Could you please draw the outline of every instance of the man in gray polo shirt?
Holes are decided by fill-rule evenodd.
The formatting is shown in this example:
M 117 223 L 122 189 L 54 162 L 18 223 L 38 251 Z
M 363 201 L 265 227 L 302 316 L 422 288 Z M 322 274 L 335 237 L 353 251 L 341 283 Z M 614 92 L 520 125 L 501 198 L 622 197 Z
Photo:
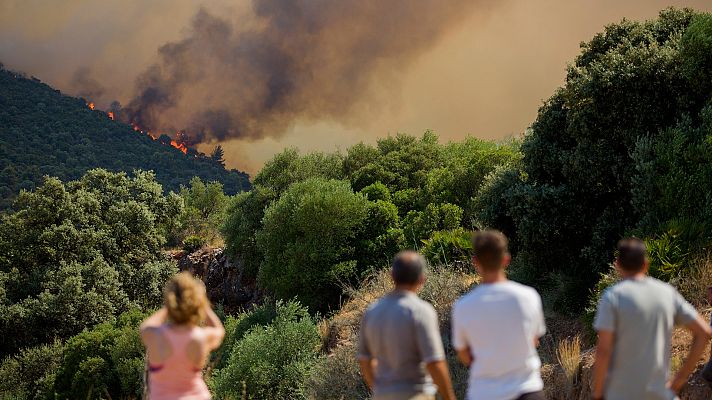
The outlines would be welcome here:
M 606 290 L 599 303 L 594 325 L 598 335 L 595 365 L 593 371 L 592 398 L 611 400 L 672 400 L 685 383 L 701 357 L 711 333 L 710 328 L 691 305 L 671 285 L 647 276 L 648 262 L 645 245 L 640 239 L 623 239 L 618 246 L 618 255 L 615 265 L 623 280 Z M 689 354 L 673 378 L 669 378 L 672 330 L 675 325 L 686 327 L 692 333 L 693 341 Z
M 367 384 L 373 391 L 373 400 L 433 400 L 437 391 L 446 400 L 455 400 L 438 325 L 437 314 L 432 306 L 418 297 L 416 293 L 424 285 L 426 263 L 422 256 L 412 251 L 405 251 L 398 254 L 393 260 L 391 273 L 395 286 L 394 290 L 370 306 L 364 314 L 360 328 L 358 357 L 362 374 Z

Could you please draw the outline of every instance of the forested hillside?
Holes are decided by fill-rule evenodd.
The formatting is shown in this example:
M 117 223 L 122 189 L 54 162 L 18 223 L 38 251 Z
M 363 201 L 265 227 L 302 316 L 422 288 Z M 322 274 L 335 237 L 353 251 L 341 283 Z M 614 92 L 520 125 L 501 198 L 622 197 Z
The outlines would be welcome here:
M 66 181 L 79 178 L 89 169 L 100 167 L 113 171 L 153 170 L 164 189 L 177 191 L 181 185 L 187 185 L 192 177 L 197 176 L 206 181 L 220 181 L 227 193 L 233 194 L 250 188 L 247 174 L 234 170 L 225 170 L 222 160 L 200 155 L 192 149 L 185 153 L 162 142 L 171 141 L 167 136 L 154 141 L 149 136 L 136 132 L 128 125 L 112 120 L 102 111 L 89 109 L 84 100 L 64 95 L 33 78 L 26 78 L 20 74 L 3 69 L 0 63 L 0 209 L 7 209 L 20 189 L 32 189 L 41 183 L 44 175 L 54 176 Z

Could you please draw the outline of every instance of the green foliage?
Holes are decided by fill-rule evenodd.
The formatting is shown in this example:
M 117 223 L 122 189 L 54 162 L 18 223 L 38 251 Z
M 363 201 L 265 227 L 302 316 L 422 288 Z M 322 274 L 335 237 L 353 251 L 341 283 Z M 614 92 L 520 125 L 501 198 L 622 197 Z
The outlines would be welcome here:
M 295 297 L 301 302 L 315 310 L 324 310 L 337 303 L 340 293 L 339 282 L 347 282 L 358 275 L 356 261 L 358 256 L 354 241 L 358 236 L 368 215 L 369 203 L 362 195 L 353 193 L 347 182 L 314 178 L 294 184 L 276 201 L 267 208 L 263 221 L 263 228 L 258 234 L 257 241 L 264 254 L 264 259 L 259 272 L 259 283 L 282 299 Z
M 373 201 L 381 200 L 384 201 L 391 201 L 391 195 L 389 189 L 383 184 L 379 182 L 376 182 L 372 184 L 360 190 L 360 191 L 368 200 Z
M 472 232 L 464 230 L 463 228 L 446 231 L 435 231 L 430 238 L 423 241 L 424 246 L 421 251 L 431 264 L 448 264 L 454 262 L 459 262 L 468 263 L 471 257 L 472 247 Z
M 276 306 L 276 316 L 268 326 L 256 325 L 234 344 L 226 367 L 216 372 L 211 383 L 217 398 L 241 398 L 244 388 L 249 399 L 305 399 L 303 387 L 306 378 L 317 357 L 320 343 L 320 337 L 316 326 L 305 308 L 294 302 L 278 302 Z
M 104 323 L 70 338 L 64 345 L 58 341 L 24 349 L 12 356 L 6 358 L 0 365 L 0 398 L 25 399 L 52 399 L 56 398 L 103 399 L 110 397 L 117 399 L 140 398 L 142 391 L 142 378 L 144 371 L 144 350 L 138 331 L 138 325 L 146 315 L 135 310 L 122 314 L 114 323 Z
M 54 384 L 57 370 L 62 362 L 62 345 L 58 340 L 50 344 L 27 348 L 10 357 L 5 358 L 0 365 L 0 399 L 49 399 L 54 398 Z
M 421 241 L 431 236 L 434 232 L 444 230 L 452 230 L 460 227 L 463 212 L 462 208 L 454 204 L 446 203 L 440 204 L 432 203 L 427 205 L 424 211 L 409 211 L 403 222 L 404 232 L 409 243 L 413 243 L 417 248 Z
M 136 172 L 132 178 L 123 173 L 112 173 L 102 170 L 92 170 L 79 180 L 64 184 L 55 178 L 48 178 L 35 192 L 22 192 L 17 200 L 14 213 L 3 215 L 0 225 L 0 332 L 4 338 L 0 347 L 0 355 L 12 354 L 20 348 L 51 342 L 56 338 L 68 338 L 85 328 L 110 319 L 132 306 L 155 307 L 160 301 L 160 286 L 177 270 L 174 263 L 166 261 L 161 252 L 166 227 L 181 211 L 182 203 L 176 195 L 163 196 L 161 187 L 150 173 Z
M 627 232 L 640 228 L 644 236 L 656 233 L 660 224 L 671 219 L 688 216 L 686 211 L 694 202 L 699 216 L 708 200 L 706 187 L 701 195 L 690 188 L 694 185 L 709 184 L 705 159 L 710 154 L 703 146 L 704 109 L 710 100 L 709 89 L 699 90 L 699 81 L 707 85 L 712 79 L 708 48 L 709 17 L 689 10 L 665 9 L 656 20 L 641 22 L 624 21 L 611 25 L 582 46 L 582 52 L 568 71 L 566 82 L 543 106 L 522 145 L 521 171 L 500 175 L 515 186 L 493 183 L 487 186 L 496 193 L 482 197 L 495 200 L 497 196 L 506 196 L 487 211 L 485 224 L 500 223 L 514 234 L 514 247 L 525 250 L 541 285 L 555 284 L 562 278 L 568 283 L 561 288 L 565 294 L 560 305 L 572 312 L 585 308 L 585 301 L 578 293 L 581 287 L 591 288 L 611 260 L 616 241 Z M 673 193 L 682 195 L 682 204 L 672 204 Z M 696 169 L 693 181 L 682 173 Z M 699 144 L 687 151 L 684 143 Z
M 666 224 L 663 232 L 655 237 L 646 240 L 646 244 L 650 261 L 650 274 L 660 279 L 669 280 L 677 277 L 696 260 L 696 256 L 712 245 L 712 240 L 709 229 L 705 224 L 698 221 L 686 220 L 672 220 Z
M 240 313 L 237 317 L 233 316 L 228 316 L 224 324 L 226 334 L 220 348 L 215 351 L 213 355 L 213 364 L 215 369 L 222 369 L 227 365 L 229 357 L 236 343 L 243 338 L 248 331 L 257 326 L 267 326 L 277 317 L 277 307 L 275 303 L 268 301 L 261 306 L 247 312 Z
M 235 259 L 242 260 L 244 276 L 249 279 L 255 279 L 264 255 L 262 251 L 257 245 L 256 237 L 258 232 L 262 227 L 262 221 L 266 207 L 277 197 L 273 190 L 256 185 L 251 191 L 237 195 L 231 201 L 227 209 L 227 216 L 221 228 L 221 232 L 225 240 L 226 252 Z
M 167 190 L 177 191 L 196 175 L 207 181 L 220 181 L 229 195 L 251 188 L 246 174 L 236 170 L 226 170 L 220 161 L 197 153 L 185 155 L 179 150 L 153 140 L 147 135 L 135 132 L 129 125 L 109 119 L 105 112 L 88 109 L 84 100 L 67 96 L 34 79 L 28 79 L 19 74 L 5 70 L 0 65 L 0 163 L 0 209 L 8 209 L 21 189 L 31 190 L 42 184 L 44 175 L 54 176 L 64 181 L 79 179 L 88 170 L 99 167 L 109 170 L 130 172 L 136 169 L 155 171 L 156 179 Z
M 225 212 L 228 205 L 229 198 L 223 193 L 223 185 L 218 182 L 211 182 L 205 183 L 198 177 L 194 177 L 190 182 L 190 186 L 181 188 L 180 195 L 183 199 L 185 207 L 184 211 L 181 215 L 179 224 L 174 228 L 173 239 L 183 239 L 183 242 L 187 236 L 199 236 L 204 238 L 205 242 L 214 242 L 219 236 L 219 228 L 224 222 L 226 216 Z
M 270 189 L 279 195 L 286 190 L 291 184 L 311 178 L 319 177 L 329 179 L 341 179 L 343 176 L 341 172 L 342 157 L 337 154 L 329 154 L 316 152 L 301 156 L 296 149 L 290 148 L 274 156 L 271 160 L 266 163 L 254 179 L 254 184 Z
M 518 142 L 495 143 L 469 138 L 461 143 L 439 144 L 435 133 L 428 131 L 418 138 L 401 134 L 379 140 L 376 146 L 360 143 L 346 150 L 346 155 L 317 153 L 302 155 L 291 148 L 275 156 L 257 175 L 251 191 L 235 197 L 228 207 L 226 220 L 221 229 L 229 255 L 244 264 L 245 278 L 260 276 L 259 285 L 279 298 L 288 299 L 294 296 L 314 310 L 323 310 L 335 305 L 342 294 L 342 286 L 388 263 L 394 254 L 405 247 L 417 247 L 434 232 L 474 226 L 475 217 L 484 203 L 476 201 L 487 178 L 496 171 L 517 164 L 521 158 Z M 338 184 L 340 193 L 332 192 L 334 184 L 323 183 L 325 179 L 345 179 L 352 185 Z M 321 178 L 322 183 L 316 184 L 315 178 Z M 341 209 L 341 201 L 348 207 Z
M 197 235 L 190 235 L 184 239 L 182 244 L 183 250 L 189 253 L 193 253 L 201 248 L 206 245 L 207 241 L 205 238 Z
M 100 324 L 69 339 L 64 346 L 62 361 L 57 371 L 54 390 L 60 398 L 104 399 L 108 393 L 113 398 L 139 398 L 142 393 L 142 377 L 144 370 L 144 352 L 138 331 L 138 324 L 145 315 L 136 311 L 132 311 L 120 317 L 117 322 Z

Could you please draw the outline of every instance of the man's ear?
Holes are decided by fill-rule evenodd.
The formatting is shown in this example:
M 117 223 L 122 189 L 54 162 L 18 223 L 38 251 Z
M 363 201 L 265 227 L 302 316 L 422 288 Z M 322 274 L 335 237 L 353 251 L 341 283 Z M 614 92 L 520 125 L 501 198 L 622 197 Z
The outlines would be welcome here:
M 502 261 L 503 269 L 505 269 L 510 265 L 512 257 L 511 258 L 511 254 L 507 253 L 506 253 Z
M 647 273 L 649 269 L 650 265 L 650 260 L 646 257 L 644 262 L 643 271 L 645 273 Z

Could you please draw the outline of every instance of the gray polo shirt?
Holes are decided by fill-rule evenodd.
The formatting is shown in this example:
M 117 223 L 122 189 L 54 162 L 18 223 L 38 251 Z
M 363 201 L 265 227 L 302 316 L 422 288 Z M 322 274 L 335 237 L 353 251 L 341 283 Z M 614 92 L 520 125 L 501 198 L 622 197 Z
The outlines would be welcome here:
M 406 291 L 394 291 L 371 305 L 364 314 L 360 327 L 358 355 L 360 359 L 376 359 L 378 363 L 375 373 L 374 395 L 381 395 L 389 393 L 422 393 L 435 394 L 436 390 L 425 367 L 426 363 L 443 360 L 445 356 L 436 312 L 430 304 L 420 299 L 416 294 Z
M 594 325 L 596 330 L 612 331 L 614 335 L 614 347 L 604 396 L 608 400 L 664 400 L 674 399 L 675 395 L 666 388 L 670 367 L 672 331 L 675 325 L 686 325 L 697 318 L 697 311 L 670 285 L 650 277 L 638 279 L 626 279 L 606 290 L 599 303 Z

